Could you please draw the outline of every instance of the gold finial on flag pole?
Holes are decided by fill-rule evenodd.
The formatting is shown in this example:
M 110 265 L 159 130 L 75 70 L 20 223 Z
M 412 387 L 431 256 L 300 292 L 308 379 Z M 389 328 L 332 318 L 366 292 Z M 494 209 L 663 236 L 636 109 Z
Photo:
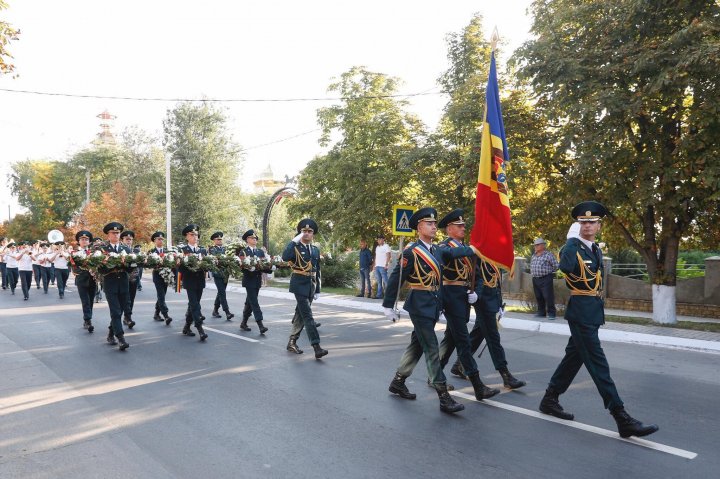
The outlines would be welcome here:
M 495 26 L 492 33 L 490 41 L 491 43 L 491 50 L 495 52 L 497 44 L 500 39 L 499 33 L 497 27 Z

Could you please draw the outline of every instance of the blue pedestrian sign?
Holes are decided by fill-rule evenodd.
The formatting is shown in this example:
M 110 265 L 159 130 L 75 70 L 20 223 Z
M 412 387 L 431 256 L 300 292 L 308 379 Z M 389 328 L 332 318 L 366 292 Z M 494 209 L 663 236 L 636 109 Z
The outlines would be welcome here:
M 415 207 L 404 205 L 393 205 L 392 226 L 392 234 L 396 236 L 413 236 L 415 235 L 414 231 L 410 228 L 409 219 L 415 211 Z

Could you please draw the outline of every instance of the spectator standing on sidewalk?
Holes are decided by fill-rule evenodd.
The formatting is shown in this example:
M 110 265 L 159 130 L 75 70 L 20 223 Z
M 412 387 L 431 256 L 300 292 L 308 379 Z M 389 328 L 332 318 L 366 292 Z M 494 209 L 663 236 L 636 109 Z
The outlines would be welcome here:
M 367 284 L 367 296 L 369 299 L 372 295 L 372 288 L 370 278 L 370 271 L 373 261 L 372 253 L 368 247 L 366 240 L 360 240 L 359 261 L 360 285 L 360 291 L 357 297 L 366 297 L 365 289 Z
M 385 238 L 383 234 L 379 234 L 377 237 L 377 245 L 375 249 L 374 264 L 374 271 L 377 284 L 376 299 L 383 299 L 384 295 L 384 291 L 387 287 L 388 277 L 387 268 L 390 262 L 391 256 L 391 249 L 389 245 L 385 244 Z
M 545 240 L 541 238 L 537 238 L 533 243 L 535 251 L 531 260 L 530 267 L 532 278 L 533 288 L 537 304 L 537 311 L 535 317 L 547 317 L 552 320 L 556 319 L 556 311 L 554 295 L 553 282 L 554 277 L 559 265 L 555 255 L 546 250 L 546 244 Z

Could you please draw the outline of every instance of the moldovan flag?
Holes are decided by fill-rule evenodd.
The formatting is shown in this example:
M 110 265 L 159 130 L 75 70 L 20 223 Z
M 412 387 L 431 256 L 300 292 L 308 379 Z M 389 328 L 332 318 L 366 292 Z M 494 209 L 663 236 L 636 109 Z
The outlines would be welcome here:
M 512 273 L 514 266 L 514 251 L 511 220 L 505 164 L 509 159 L 499 95 L 494 51 L 491 55 L 491 62 L 486 94 L 486 111 L 482 131 L 480 162 L 475 207 L 475 222 L 471 232 L 470 243 L 478 249 L 481 257 L 485 260 Z

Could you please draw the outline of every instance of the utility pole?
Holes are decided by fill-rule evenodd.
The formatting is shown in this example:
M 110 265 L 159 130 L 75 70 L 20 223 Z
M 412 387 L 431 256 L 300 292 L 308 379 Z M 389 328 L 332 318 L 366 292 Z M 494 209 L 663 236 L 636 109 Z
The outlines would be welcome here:
M 167 246 L 169 249 L 172 245 L 172 234 L 171 211 L 171 195 L 170 172 L 170 154 L 166 153 L 165 156 L 165 177 L 166 199 L 166 224 Z

